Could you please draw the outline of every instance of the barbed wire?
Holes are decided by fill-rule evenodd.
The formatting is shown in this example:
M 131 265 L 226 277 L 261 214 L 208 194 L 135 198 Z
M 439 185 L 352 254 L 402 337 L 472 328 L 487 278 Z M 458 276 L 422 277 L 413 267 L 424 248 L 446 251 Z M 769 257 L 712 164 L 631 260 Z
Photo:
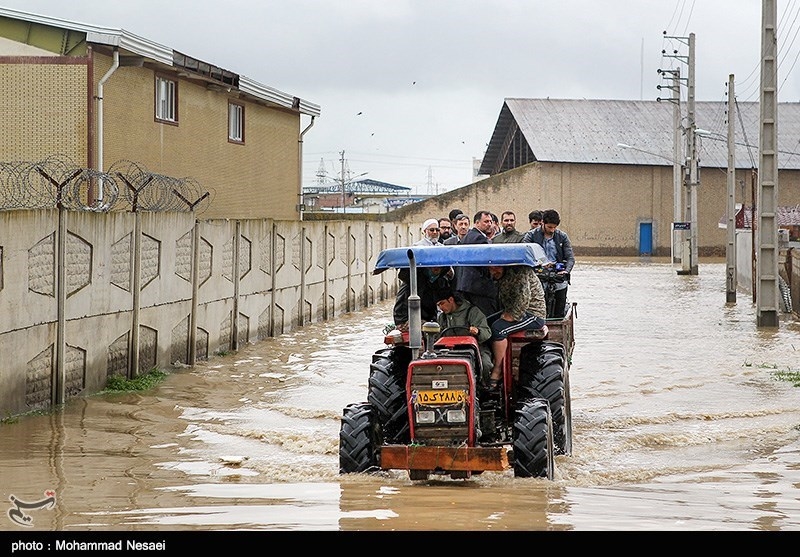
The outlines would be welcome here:
M 187 177 L 179 178 L 153 173 L 142 164 L 124 160 L 114 163 L 107 172 L 81 167 L 65 156 L 52 156 L 40 161 L 0 162 L 0 210 L 59 208 L 71 210 L 100 212 L 119 211 L 174 211 L 202 213 L 208 208 L 213 197 L 212 191 L 204 190 L 197 180 Z

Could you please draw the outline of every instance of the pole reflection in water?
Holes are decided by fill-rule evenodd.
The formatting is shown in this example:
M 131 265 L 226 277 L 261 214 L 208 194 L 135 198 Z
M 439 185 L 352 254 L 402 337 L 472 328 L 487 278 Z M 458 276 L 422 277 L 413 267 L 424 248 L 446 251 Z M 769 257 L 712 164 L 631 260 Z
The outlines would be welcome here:
M 48 489 L 57 492 L 55 506 L 29 511 L 33 530 L 635 530 L 800 530 L 800 431 L 800 388 L 779 378 L 780 373 L 800 373 L 800 328 L 793 318 L 783 315 L 780 329 L 758 330 L 749 296 L 740 296 L 737 305 L 726 305 L 725 262 L 702 264 L 698 275 L 678 276 L 668 261 L 590 259 L 579 262 L 572 274 L 571 299 L 577 302 L 576 345 L 570 373 L 574 435 L 572 456 L 557 456 L 555 480 L 513 478 L 513 473 L 485 473 L 464 481 L 439 479 L 413 484 L 403 471 L 341 476 L 338 472 L 338 428 L 343 406 L 366 399 L 371 354 L 382 347 L 382 327 L 391 320 L 391 301 L 243 348 L 239 352 L 173 371 L 165 382 L 147 393 L 105 394 L 72 401 L 50 415 L 26 416 L 0 425 L 0 489 L 3 500 L 39 501 Z M 5 529 L 18 528 L 7 519 Z

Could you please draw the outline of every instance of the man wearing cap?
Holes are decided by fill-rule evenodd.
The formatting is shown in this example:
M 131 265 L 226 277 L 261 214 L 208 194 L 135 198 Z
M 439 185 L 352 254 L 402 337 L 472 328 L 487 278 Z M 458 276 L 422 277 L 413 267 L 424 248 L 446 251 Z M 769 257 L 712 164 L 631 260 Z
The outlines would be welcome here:
M 437 246 L 442 245 L 439 239 L 440 230 L 438 220 L 431 217 L 424 222 L 421 229 L 424 236 L 418 241 L 412 244 L 416 246 Z

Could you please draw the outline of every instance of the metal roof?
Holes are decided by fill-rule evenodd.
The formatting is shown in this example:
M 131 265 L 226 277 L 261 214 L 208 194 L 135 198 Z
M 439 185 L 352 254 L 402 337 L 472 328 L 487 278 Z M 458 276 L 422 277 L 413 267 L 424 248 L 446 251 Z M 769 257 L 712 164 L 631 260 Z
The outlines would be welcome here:
M 160 64 L 178 69 L 190 69 L 186 64 L 177 61 L 194 60 L 168 47 L 138 36 L 123 29 L 107 28 L 0 7 L 0 16 L 47 26 L 85 33 L 87 42 L 120 49 L 120 54 L 126 53 L 140 56 Z M 238 90 L 260 100 L 266 101 L 282 107 L 296 110 L 302 114 L 313 116 L 320 116 L 320 106 L 260 83 L 243 75 L 206 64 L 212 71 L 198 72 L 203 76 L 214 75 L 230 76 L 222 82 L 230 84 L 238 81 Z
M 479 171 L 480 174 L 491 174 L 504 150 L 510 132 L 518 127 L 537 161 L 551 162 L 671 166 L 673 159 L 673 104 L 667 101 L 506 98 Z M 698 155 L 701 167 L 727 168 L 727 102 L 695 102 L 695 128 L 712 132 L 710 136 L 698 134 Z M 754 168 L 758 166 L 759 102 L 742 102 L 737 104 L 738 111 L 735 122 L 735 160 L 737 168 Z M 778 103 L 779 169 L 800 169 L 800 103 Z M 686 103 L 681 103 L 682 125 L 686 125 Z M 685 157 L 685 136 L 680 145 L 681 163 Z M 619 147 L 624 143 L 631 148 Z
M 409 192 L 412 188 L 388 183 L 371 179 L 361 179 L 345 183 L 347 192 L 356 193 L 396 194 Z M 303 188 L 304 193 L 308 194 L 331 193 L 341 193 L 341 182 L 330 182 L 330 183 L 314 186 L 308 186 Z

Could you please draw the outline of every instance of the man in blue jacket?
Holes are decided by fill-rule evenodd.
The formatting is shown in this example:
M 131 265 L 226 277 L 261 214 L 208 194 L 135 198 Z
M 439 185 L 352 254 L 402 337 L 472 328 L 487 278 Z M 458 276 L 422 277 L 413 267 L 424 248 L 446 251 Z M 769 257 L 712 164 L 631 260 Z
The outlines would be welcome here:
M 540 227 L 527 231 L 523 237 L 522 242 L 538 243 L 544 250 L 550 264 L 555 265 L 559 264 L 564 267 L 557 273 L 568 275 L 573 269 L 575 262 L 574 253 L 568 235 L 558 228 L 560 221 L 560 214 L 555 209 L 549 209 L 542 212 L 542 223 Z M 563 317 L 566 312 L 567 293 L 569 281 L 555 283 L 555 302 L 552 315 L 547 317 Z

